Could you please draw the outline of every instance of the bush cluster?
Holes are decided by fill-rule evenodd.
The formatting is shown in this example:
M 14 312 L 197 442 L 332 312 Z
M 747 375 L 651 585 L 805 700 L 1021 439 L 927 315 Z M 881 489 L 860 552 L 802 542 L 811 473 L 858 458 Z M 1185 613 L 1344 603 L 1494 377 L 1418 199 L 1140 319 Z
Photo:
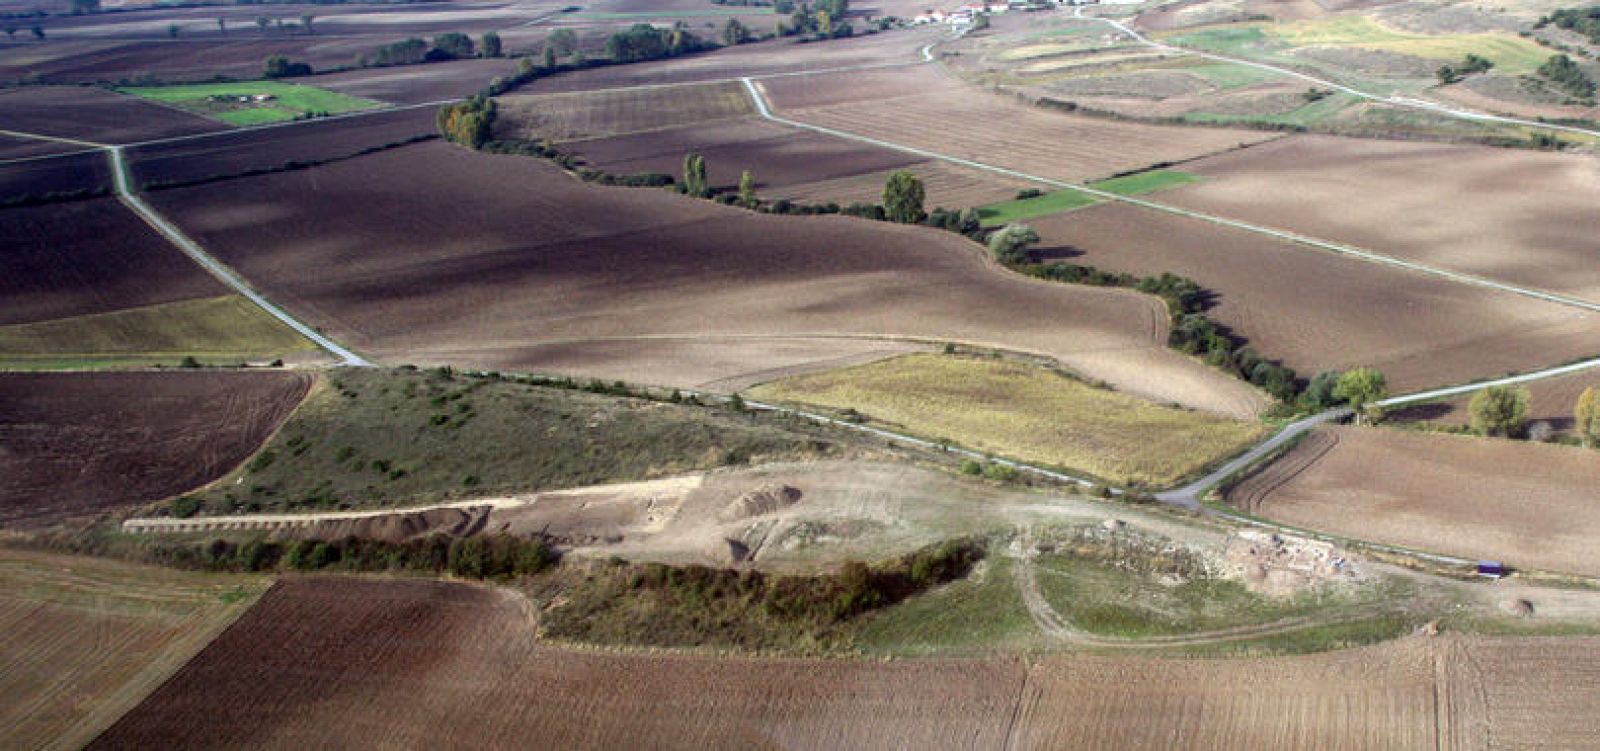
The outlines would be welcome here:
M 219 538 L 206 543 L 163 543 L 151 548 L 151 555 L 162 563 L 187 568 L 237 572 L 318 571 L 363 572 L 416 572 L 476 579 L 503 579 L 540 573 L 559 559 L 555 551 L 544 538 L 521 538 L 508 535 L 458 537 L 438 534 L 403 542 L 391 542 L 351 536 L 333 540 L 311 539 L 289 541 L 251 540 L 242 544 Z

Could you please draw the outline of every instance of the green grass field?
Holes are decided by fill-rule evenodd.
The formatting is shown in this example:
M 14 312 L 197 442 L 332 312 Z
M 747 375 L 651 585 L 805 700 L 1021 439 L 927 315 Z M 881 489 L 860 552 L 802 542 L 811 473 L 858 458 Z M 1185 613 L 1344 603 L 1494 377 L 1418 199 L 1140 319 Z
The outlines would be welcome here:
M 855 367 L 770 382 L 751 389 L 750 395 L 759 399 L 819 405 L 840 410 L 853 409 L 872 419 L 927 438 L 944 439 L 973 449 L 1084 473 L 1118 484 L 1168 485 L 1253 443 L 1266 432 L 1262 425 L 1164 406 L 1083 383 L 1043 367 L 988 357 L 926 354 L 906 356 Z
M 960 654 L 980 654 L 993 651 L 1026 648 L 1043 640 L 1043 634 L 1033 622 L 1020 595 L 1012 574 L 1013 560 L 999 555 L 991 555 L 982 563 L 980 572 L 877 613 L 865 623 L 856 637 L 857 647 L 870 654 L 903 657 Z
M 1230 90 L 1242 88 L 1276 78 L 1278 74 L 1250 66 L 1227 63 L 1207 63 L 1183 68 L 1180 70 L 1200 76 L 1224 90 Z
M 1276 115 L 1244 115 L 1192 112 L 1184 115 L 1184 119 L 1192 122 L 1212 124 L 1224 124 L 1242 122 L 1269 123 L 1302 127 L 1310 127 L 1334 117 L 1359 101 L 1356 97 L 1343 93 L 1335 93 L 1314 102 L 1310 102 L 1296 109 Z
M 1089 194 L 1072 189 L 1062 189 L 1031 198 L 1007 201 L 978 207 L 979 216 L 986 226 L 995 226 L 1076 209 L 1098 203 L 1101 199 Z M 1121 195 L 1138 195 L 1197 182 L 1202 178 L 1191 173 L 1173 170 L 1151 170 L 1126 176 L 1090 183 L 1089 186 Z
M 1550 56 L 1551 51 L 1533 42 L 1508 33 L 1479 33 L 1444 35 L 1417 34 L 1393 29 L 1364 16 L 1344 15 L 1288 23 L 1235 25 L 1169 36 L 1166 40 L 1176 44 L 1219 53 L 1278 62 L 1297 62 L 1291 58 L 1279 58 L 1274 54 L 1296 48 L 1321 47 L 1344 47 L 1385 51 L 1439 61 L 1461 60 L 1470 53 L 1491 59 L 1501 72 L 1524 73 L 1534 70 Z
M 185 356 L 193 356 L 204 364 L 230 364 L 271 359 L 314 350 L 314 345 L 238 295 L 223 295 L 98 314 L 24 324 L 0 326 L 0 368 L 17 369 L 83 368 L 112 365 L 177 365 Z
M 119 92 L 168 104 L 231 124 L 243 126 L 290 120 L 312 112 L 333 114 L 382 107 L 382 103 L 350 96 L 310 86 L 276 81 L 252 81 L 248 82 L 119 88 Z M 266 95 L 273 98 L 260 102 L 238 102 L 236 98 Z

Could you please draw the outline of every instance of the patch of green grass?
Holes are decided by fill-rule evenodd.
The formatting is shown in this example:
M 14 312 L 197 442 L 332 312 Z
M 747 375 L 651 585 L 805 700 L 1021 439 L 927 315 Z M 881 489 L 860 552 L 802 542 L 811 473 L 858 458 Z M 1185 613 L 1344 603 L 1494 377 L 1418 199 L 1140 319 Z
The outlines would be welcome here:
M 0 367 L 19 369 L 44 369 L 56 367 L 92 367 L 97 365 L 176 364 L 186 356 L 193 356 L 205 364 L 235 364 L 241 361 L 270 359 L 314 349 L 314 345 L 240 296 L 225 295 L 40 322 L 0 326 Z
M 767 383 L 751 389 L 750 394 L 761 399 L 812 404 L 841 410 L 852 409 L 868 417 L 921 436 L 944 437 L 972 449 L 1081 472 L 1119 484 L 1165 485 L 1244 448 L 1265 432 L 1262 425 L 1157 404 L 1084 383 L 1049 368 L 1001 359 L 959 355 L 919 354 Z
M 1279 77 L 1279 74 L 1251 66 L 1228 63 L 1209 63 L 1182 68 L 1184 72 L 1195 74 L 1224 90 L 1239 89 Z
M 1001 226 L 1005 224 L 1077 209 L 1098 203 L 1101 199 L 1081 191 L 1069 188 L 1048 192 L 1032 198 L 1018 199 L 976 207 L 984 226 Z M 1181 171 L 1157 169 L 1090 183 L 1089 187 L 1129 196 L 1143 194 L 1200 181 L 1200 176 Z
M 1262 657 L 1313 653 L 1355 648 L 1392 640 L 1408 634 L 1422 622 L 1416 618 L 1396 611 L 1353 620 L 1309 625 L 1303 628 L 1253 639 L 1217 642 L 1181 647 L 1163 653 L 1194 656 L 1237 657 Z
M 1201 181 L 1199 176 L 1191 173 L 1174 170 L 1156 169 L 1091 183 L 1090 187 L 1126 196 L 1140 195 Z
M 978 213 L 984 225 L 996 226 L 1075 209 L 1094 204 L 1100 201 L 1092 195 L 1071 189 L 1064 189 L 1045 193 L 1034 198 L 1019 199 L 978 207 Z
M 1220 27 L 1168 37 L 1164 40 L 1177 45 L 1218 53 L 1240 55 L 1249 51 L 1278 46 L 1259 26 L 1249 25 Z
M 208 510 L 274 511 L 396 506 L 663 477 L 720 466 L 768 460 L 800 460 L 847 453 L 851 444 L 840 447 L 837 432 L 772 415 L 650 401 L 438 371 L 363 369 L 331 373 L 258 455 L 271 461 L 254 461 L 198 495 Z
M 1029 614 L 1013 579 L 1011 558 L 992 556 L 981 564 L 983 570 L 968 577 L 880 612 L 867 621 L 857 636 L 857 647 L 870 654 L 912 657 L 939 654 L 973 654 L 1027 646 L 1037 641 L 1041 635 Z
M 1310 128 L 1337 115 L 1358 101 L 1356 97 L 1343 93 L 1334 93 L 1288 112 L 1274 115 L 1244 115 L 1192 112 L 1185 115 L 1184 119 L 1193 122 L 1215 124 L 1223 124 L 1245 122 L 1265 123 Z
M 306 85 L 275 81 L 251 81 L 247 82 L 120 88 L 120 92 L 168 104 L 235 125 L 250 125 L 290 120 L 308 113 L 325 113 L 334 114 L 384 106 L 379 102 L 350 96 Z M 241 102 L 240 97 L 271 96 L 270 100 Z

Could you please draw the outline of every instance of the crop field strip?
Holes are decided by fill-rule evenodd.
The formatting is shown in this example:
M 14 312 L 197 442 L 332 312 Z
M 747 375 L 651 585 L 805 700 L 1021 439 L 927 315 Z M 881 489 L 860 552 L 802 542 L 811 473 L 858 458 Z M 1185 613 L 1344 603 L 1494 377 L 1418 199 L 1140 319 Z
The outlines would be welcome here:
M 848 746 L 1101 747 L 1136 738 L 1142 745 L 1229 749 L 1255 747 L 1403 748 L 1470 747 L 1488 734 L 1506 741 L 1588 744 L 1600 731 L 1582 708 L 1598 698 L 1591 639 L 1449 637 L 1404 639 L 1378 646 L 1297 657 L 1208 659 L 1067 655 L 1036 659 L 928 659 L 882 662 L 604 653 L 533 645 L 533 623 L 516 594 L 448 582 L 299 577 L 280 582 L 242 619 L 95 742 L 95 747 L 190 744 L 198 740 L 284 747 L 453 743 L 492 745 L 534 735 L 568 748 L 613 747 L 647 734 L 660 747 L 706 747 L 766 740 L 804 749 Z M 1523 661 L 1544 667 L 1526 672 Z

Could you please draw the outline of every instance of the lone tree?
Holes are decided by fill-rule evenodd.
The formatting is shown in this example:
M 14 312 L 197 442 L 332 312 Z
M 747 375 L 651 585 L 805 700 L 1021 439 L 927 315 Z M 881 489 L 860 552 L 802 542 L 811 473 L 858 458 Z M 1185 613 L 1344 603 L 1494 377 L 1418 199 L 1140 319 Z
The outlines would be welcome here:
M 1378 370 L 1366 367 L 1358 367 L 1341 374 L 1333 389 L 1333 395 L 1346 401 L 1356 413 L 1358 423 L 1364 418 L 1371 420 L 1375 419 L 1380 415 L 1380 411 L 1373 403 L 1382 399 L 1387 395 L 1386 377 Z
M 226 18 L 219 17 L 216 20 L 219 30 L 222 35 L 226 35 L 227 31 Z
M 690 153 L 685 156 L 683 169 L 685 192 L 689 195 L 697 197 L 705 197 L 709 195 L 709 188 L 707 184 L 705 157 L 697 153 Z
M 1005 226 L 990 237 L 988 243 L 989 249 L 1000 262 L 1010 265 L 1023 264 L 1029 260 L 1027 248 L 1040 240 L 1038 233 L 1026 224 L 1014 223 Z
M 265 33 L 271 24 L 271 19 L 265 16 L 258 16 L 255 20 L 255 24 L 260 32 Z
M 1520 433 L 1527 415 L 1530 395 L 1527 389 L 1521 387 L 1500 385 L 1487 387 L 1475 393 L 1468 404 L 1473 429 L 1484 435 L 1500 435 L 1510 437 Z
M 176 24 L 168 24 L 167 31 L 169 38 L 177 38 L 181 31 L 181 27 Z
M 754 208 L 758 200 L 755 193 L 755 180 L 753 174 L 750 170 L 743 170 L 739 185 L 739 200 L 741 204 L 747 208 Z
M 316 16 L 312 14 L 302 14 L 300 18 L 306 34 L 309 35 L 313 33 L 313 26 Z
M 579 40 L 575 32 L 571 29 L 563 28 L 552 33 L 546 38 L 545 45 L 547 50 L 553 50 L 557 56 L 568 56 L 577 50 Z
M 1587 447 L 1594 447 L 1600 440 L 1600 388 L 1589 386 L 1581 393 L 1576 403 L 1574 412 L 1575 420 L 1575 432 Z
M 750 33 L 747 27 L 736 18 L 729 19 L 723 30 L 722 35 L 723 41 L 726 46 L 734 46 L 745 43 L 750 37 Z
M 490 31 L 482 35 L 480 46 L 482 58 L 500 58 L 503 54 L 502 42 L 500 37 L 497 33 Z
M 883 204 L 888 220 L 901 223 L 920 223 L 926 216 L 924 209 L 925 192 L 922 181 L 909 171 L 901 170 L 893 173 L 888 178 L 883 195 Z

